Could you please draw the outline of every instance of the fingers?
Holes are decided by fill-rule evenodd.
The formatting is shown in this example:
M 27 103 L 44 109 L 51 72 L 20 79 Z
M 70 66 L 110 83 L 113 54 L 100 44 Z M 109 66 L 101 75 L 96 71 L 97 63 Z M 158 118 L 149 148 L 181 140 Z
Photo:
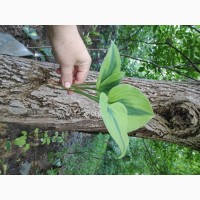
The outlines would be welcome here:
M 75 74 L 74 77 L 74 81 L 72 81 L 76 84 L 79 84 L 84 83 L 89 73 L 90 63 L 87 64 L 79 66 L 76 66 Z
M 90 66 L 90 63 L 89 63 L 87 64 L 86 64 L 78 66 L 72 66 L 74 65 L 68 66 L 61 66 L 58 70 L 57 68 L 56 73 L 61 74 L 61 78 L 60 80 L 63 86 L 68 89 L 70 88 L 72 83 L 77 84 L 79 84 L 84 83 L 88 75 Z M 68 90 L 67 94 L 72 94 L 72 91 Z
M 62 65 L 60 70 L 61 72 L 61 81 L 63 86 L 68 89 L 70 88 L 73 81 L 73 70 L 74 66 L 68 66 L 62 67 Z

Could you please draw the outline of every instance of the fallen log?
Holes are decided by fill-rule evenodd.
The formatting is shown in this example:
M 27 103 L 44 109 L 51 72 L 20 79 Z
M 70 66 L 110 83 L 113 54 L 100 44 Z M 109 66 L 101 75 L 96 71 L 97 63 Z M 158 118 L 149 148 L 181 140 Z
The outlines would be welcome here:
M 0 135 L 2 136 L 12 130 L 17 129 L 21 130 L 27 127 L 37 127 L 42 129 L 46 129 L 76 131 L 91 133 L 107 132 L 99 112 L 98 104 L 87 98 L 78 94 L 67 95 L 67 92 L 58 88 L 53 86 L 50 82 L 59 80 L 59 75 L 55 74 L 55 70 L 59 66 L 56 64 L 48 63 L 36 61 L 29 59 L 6 56 L 0 55 Z M 176 143 L 191 147 L 200 151 L 200 83 L 195 81 L 181 82 L 148 80 L 136 78 L 126 78 L 122 81 L 139 88 L 147 96 L 151 103 L 156 116 L 142 128 L 128 134 L 132 136 L 153 139 L 162 140 Z M 87 82 L 95 82 L 99 73 L 90 71 Z

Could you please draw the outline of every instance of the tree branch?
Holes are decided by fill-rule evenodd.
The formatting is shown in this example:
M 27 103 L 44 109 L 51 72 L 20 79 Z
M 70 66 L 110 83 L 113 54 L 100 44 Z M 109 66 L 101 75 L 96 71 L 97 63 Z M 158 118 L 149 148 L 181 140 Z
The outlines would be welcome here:
M 192 63 L 190 64 L 194 67 L 192 68 L 195 68 L 196 71 L 200 73 L 200 71 L 199 67 L 194 64 L 185 54 L 175 47 L 176 46 L 171 45 L 171 43 L 167 43 L 168 45 L 169 46 L 174 49 L 180 54 L 190 63 Z
M 200 33 L 200 29 L 199 31 L 196 27 L 189 25 L 187 26 L 192 29 L 193 29 L 199 33 Z
M 156 164 L 153 160 L 152 158 L 152 154 L 150 153 L 148 148 L 144 140 L 145 139 L 142 139 L 144 146 L 149 156 L 149 158 L 151 162 L 154 169 L 157 170 L 158 174 L 160 171 Z
M 177 70 L 172 68 L 169 66 L 160 66 L 157 64 L 151 61 L 144 60 L 139 58 L 137 58 L 130 56 L 122 54 L 121 55 L 121 56 L 136 60 L 137 60 L 141 62 L 148 63 L 146 64 L 151 64 L 157 67 L 162 69 L 163 68 L 168 69 L 177 73 L 178 74 L 190 79 L 200 82 L 200 81 L 189 76 L 182 73 Z

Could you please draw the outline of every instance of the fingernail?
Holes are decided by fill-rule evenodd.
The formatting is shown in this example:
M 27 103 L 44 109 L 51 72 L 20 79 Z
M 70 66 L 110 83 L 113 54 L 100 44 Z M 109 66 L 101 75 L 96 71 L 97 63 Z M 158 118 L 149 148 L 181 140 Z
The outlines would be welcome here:
M 71 83 L 69 82 L 65 82 L 64 85 L 65 88 L 70 88 L 71 87 Z

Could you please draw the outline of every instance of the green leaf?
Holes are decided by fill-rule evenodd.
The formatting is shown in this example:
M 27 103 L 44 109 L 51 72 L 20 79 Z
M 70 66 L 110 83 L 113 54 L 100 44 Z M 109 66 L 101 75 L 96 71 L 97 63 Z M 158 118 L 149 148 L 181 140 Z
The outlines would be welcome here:
M 39 132 L 39 128 L 35 128 L 34 133 L 38 134 Z
M 5 149 L 6 151 L 10 151 L 11 149 L 11 142 L 7 140 L 5 143 Z
M 126 108 L 128 113 L 128 127 L 127 131 L 129 132 L 137 129 L 145 125 L 154 115 L 151 105 L 149 101 L 145 95 L 138 89 L 130 85 L 126 84 L 122 84 L 117 86 L 110 90 L 109 95 L 108 93 L 109 104 L 116 103 L 114 102 L 119 102 L 123 104 Z
M 99 93 L 103 92 L 107 94 L 108 94 L 109 91 L 114 87 L 118 85 L 125 75 L 125 73 L 123 72 L 117 72 L 113 74 L 104 80 L 100 85 L 99 89 L 97 90 Z
M 47 145 L 51 144 L 50 143 L 50 138 L 48 136 L 46 139 Z
M 47 142 L 47 138 L 45 137 L 43 138 L 42 139 L 42 145 L 46 144 Z
M 145 69 L 145 67 L 140 67 L 138 70 L 138 72 L 143 72 Z
M 45 131 L 44 134 L 44 138 L 47 138 L 48 136 L 48 131 Z
M 55 137 L 58 137 L 58 132 L 56 130 L 55 135 Z
M 21 134 L 25 136 L 27 136 L 27 131 L 21 131 Z
M 53 143 L 57 141 L 57 137 L 55 135 L 54 137 L 53 135 L 52 140 Z
M 24 152 L 28 151 L 30 148 L 30 144 L 28 142 L 23 149 Z
M 63 138 L 59 136 L 58 138 L 57 136 L 57 141 L 58 143 L 62 143 L 63 142 Z
M 26 141 L 27 137 L 23 135 L 24 136 L 21 136 L 17 138 L 13 141 L 15 145 L 16 145 L 20 147 L 21 147 L 26 144 Z
M 127 116 L 127 110 L 125 106 L 121 103 L 117 102 L 110 105 L 108 103 L 108 98 L 105 93 L 101 93 L 100 96 L 100 109 L 101 115 L 105 124 L 105 125 L 113 139 L 117 143 L 119 147 L 121 152 L 121 156 L 119 158 L 123 157 L 125 154 L 129 143 L 129 139 L 127 133 L 127 125 L 128 121 Z
M 119 52 L 117 46 L 112 42 L 110 47 L 107 53 L 101 66 L 100 72 L 97 81 L 96 85 L 97 91 L 103 81 L 107 79 L 108 77 L 117 72 L 120 72 L 121 65 L 121 61 Z
M 83 38 L 86 44 L 88 45 L 92 45 L 92 39 L 88 36 L 84 36 Z
M 50 48 L 40 48 L 42 49 L 38 49 L 45 54 L 45 55 L 49 57 L 53 56 L 52 51 L 52 49 Z
M 34 41 L 39 39 L 39 37 L 35 29 L 30 27 L 31 26 L 25 26 L 24 25 L 23 30 L 33 41 L 34 39 Z

